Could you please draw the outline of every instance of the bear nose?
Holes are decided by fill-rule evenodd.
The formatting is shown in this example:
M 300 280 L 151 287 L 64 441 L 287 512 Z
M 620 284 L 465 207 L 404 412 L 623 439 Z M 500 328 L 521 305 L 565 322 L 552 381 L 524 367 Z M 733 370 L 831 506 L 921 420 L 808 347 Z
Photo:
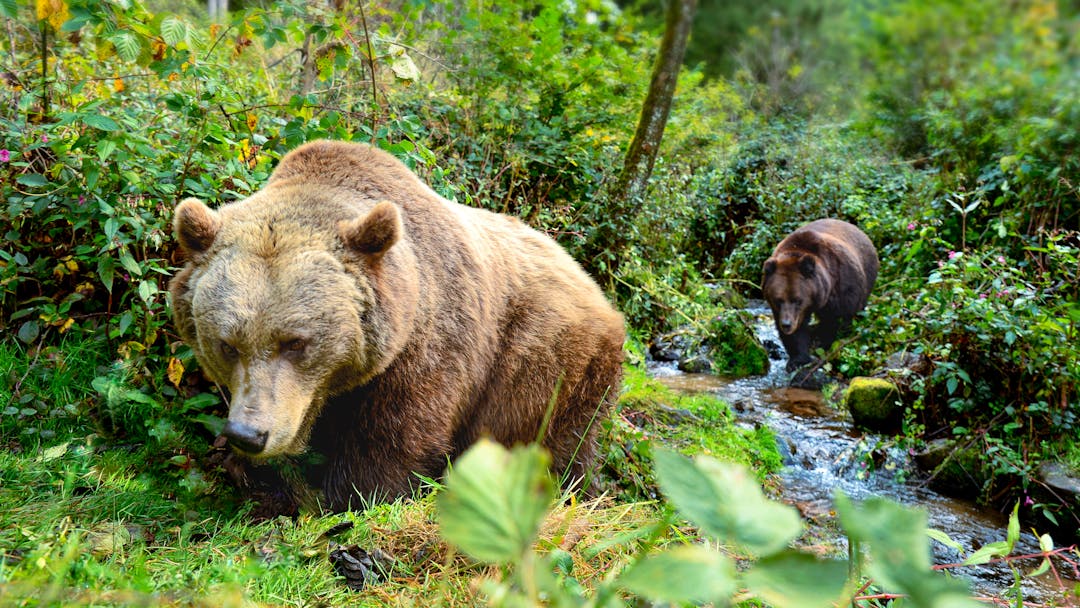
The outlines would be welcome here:
M 263 451 L 266 444 L 268 435 L 267 431 L 260 431 L 246 424 L 230 421 L 226 425 L 222 433 L 233 447 L 249 454 L 257 454 Z
M 781 328 L 784 332 L 788 332 L 791 328 L 792 324 L 790 321 L 782 321 L 781 324 Z

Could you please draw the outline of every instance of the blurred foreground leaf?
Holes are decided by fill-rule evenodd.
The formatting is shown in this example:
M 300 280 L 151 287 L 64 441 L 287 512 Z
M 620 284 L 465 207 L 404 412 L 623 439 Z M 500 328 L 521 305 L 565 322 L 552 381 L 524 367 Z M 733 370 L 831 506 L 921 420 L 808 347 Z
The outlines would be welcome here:
M 458 459 L 447 476 L 445 491 L 438 495 L 437 504 L 440 527 L 444 538 L 474 558 L 491 563 L 507 563 L 519 558 L 530 549 L 540 524 L 554 496 L 553 484 L 548 471 L 549 457 L 541 447 L 535 445 L 514 447 L 511 451 L 490 440 L 481 440 Z

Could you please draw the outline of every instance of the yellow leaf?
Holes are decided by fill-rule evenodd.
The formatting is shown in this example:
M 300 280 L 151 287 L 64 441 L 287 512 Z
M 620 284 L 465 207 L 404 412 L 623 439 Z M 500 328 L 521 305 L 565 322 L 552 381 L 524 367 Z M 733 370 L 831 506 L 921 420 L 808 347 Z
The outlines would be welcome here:
M 78 271 L 79 267 L 77 262 L 69 258 L 65 263 L 66 268 L 73 273 Z
M 179 388 L 182 380 L 185 369 L 181 361 L 177 358 L 173 357 L 169 361 L 167 369 L 167 376 L 169 380 L 175 387 Z
M 258 120 L 256 115 L 252 113 L 248 113 L 246 117 L 246 123 L 249 131 L 254 132 L 256 129 L 258 124 Z
M 52 26 L 54 30 L 59 30 L 62 25 L 70 19 L 70 15 L 67 3 L 63 0 L 36 0 L 36 12 L 38 20 L 46 21 Z
M 61 334 L 66 332 L 74 324 L 74 319 L 69 317 L 60 325 L 59 330 Z
M 116 77 L 113 82 L 113 88 L 114 92 L 119 93 L 125 90 L 125 85 L 123 79 Z

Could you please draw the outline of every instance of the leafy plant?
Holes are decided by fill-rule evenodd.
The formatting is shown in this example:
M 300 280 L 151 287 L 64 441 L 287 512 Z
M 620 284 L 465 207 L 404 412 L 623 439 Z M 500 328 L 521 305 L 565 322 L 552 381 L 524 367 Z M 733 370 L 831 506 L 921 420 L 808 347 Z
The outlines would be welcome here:
M 730 601 L 739 589 L 749 589 L 740 599 L 758 598 L 780 608 L 829 607 L 853 600 L 862 564 L 820 559 L 788 547 L 804 530 L 796 510 L 765 498 L 755 478 L 744 469 L 703 456 L 692 459 L 664 450 L 655 450 L 657 478 L 664 494 L 679 513 L 697 527 L 704 539 L 678 529 L 670 511 L 656 523 L 623 541 L 637 546 L 630 560 L 585 595 L 562 565 L 559 552 L 537 553 L 532 542 L 543 521 L 544 509 L 525 501 L 551 501 L 551 482 L 544 468 L 545 456 L 535 447 L 508 450 L 486 440 L 471 448 L 449 473 L 445 489 L 438 499 L 438 516 L 444 538 L 476 559 L 486 563 L 513 564 L 499 579 L 485 581 L 484 589 L 492 606 L 518 606 L 545 603 L 561 606 L 614 606 L 624 592 L 645 600 L 679 603 Z M 922 608 L 977 606 L 960 583 L 931 570 L 925 515 L 878 498 L 857 505 L 839 493 L 836 499 L 839 516 L 853 546 L 866 545 L 871 559 L 865 567 L 881 585 L 907 597 L 910 606 Z M 737 569 L 732 550 L 749 562 L 745 569 Z M 731 548 L 723 552 L 713 541 Z

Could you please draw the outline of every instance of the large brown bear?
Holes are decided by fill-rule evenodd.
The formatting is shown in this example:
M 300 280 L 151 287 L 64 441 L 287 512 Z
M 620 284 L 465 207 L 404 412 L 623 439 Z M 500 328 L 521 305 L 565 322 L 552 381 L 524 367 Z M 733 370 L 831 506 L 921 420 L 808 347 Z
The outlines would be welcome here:
M 175 325 L 210 378 L 227 387 L 231 398 L 224 434 L 232 446 L 259 463 L 270 457 L 312 454 L 303 487 L 322 491 L 322 506 L 338 510 L 410 493 L 420 475 L 433 477 L 482 435 L 507 444 L 537 440 L 550 403 L 554 405 L 542 442 L 551 452 L 554 472 L 583 479 L 593 458 L 596 426 L 620 391 L 624 322 L 582 268 L 551 239 L 515 219 L 449 202 L 436 194 L 390 154 L 361 144 L 317 140 L 286 154 L 264 188 L 247 199 L 212 210 L 194 198 L 183 201 L 175 211 L 174 233 L 188 261 L 170 284 Z
M 810 223 L 798 229 L 781 241 L 764 265 L 762 291 L 772 310 L 776 326 L 789 357 L 787 369 L 792 371 L 810 362 L 812 348 L 829 348 L 839 332 L 866 304 L 879 270 L 879 262 L 875 247 L 866 235 L 851 223 L 833 219 L 822 219 Z M 810 326 L 810 315 L 816 316 L 818 324 Z

